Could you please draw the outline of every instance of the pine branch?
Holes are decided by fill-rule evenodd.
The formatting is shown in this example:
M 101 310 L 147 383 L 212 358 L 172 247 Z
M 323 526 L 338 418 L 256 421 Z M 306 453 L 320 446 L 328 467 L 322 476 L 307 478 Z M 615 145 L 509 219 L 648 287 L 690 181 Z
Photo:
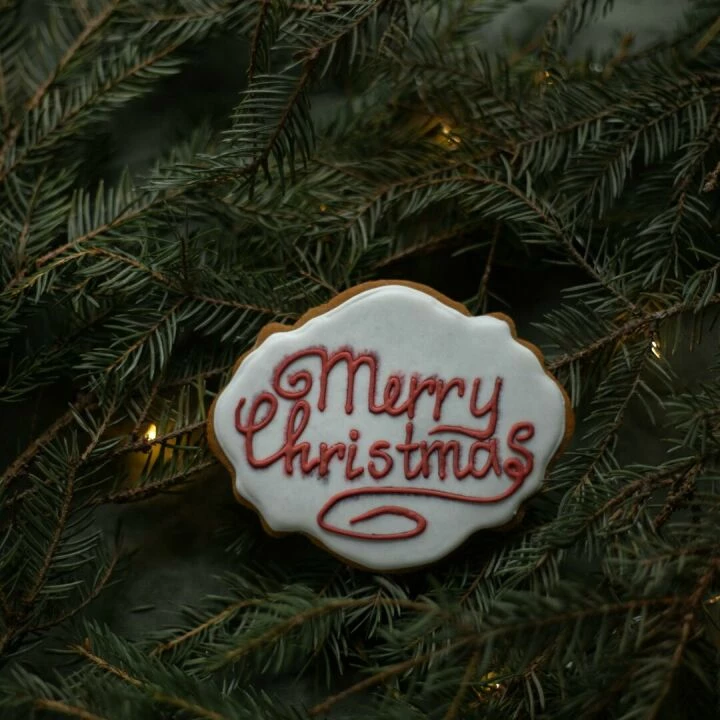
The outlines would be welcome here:
M 260 45 L 263 34 L 264 25 L 269 12 L 271 0 L 259 0 L 260 8 L 257 21 L 251 42 L 249 67 L 247 73 L 249 82 L 252 83 L 255 75 L 258 64 L 258 57 L 260 50 Z
M 491 241 L 486 260 L 485 265 L 476 296 L 476 301 L 482 313 L 487 311 L 488 288 L 490 276 L 495 254 L 497 244 L 501 230 L 501 225 L 497 222 L 491 237 Z
M 478 664 L 480 660 L 480 651 L 475 649 L 470 655 L 464 672 L 457 691 L 443 719 L 444 720 L 455 720 L 460 717 L 463 702 L 469 687 L 476 675 Z
M 694 309 L 694 304 L 681 302 L 651 313 L 646 313 L 641 316 L 628 321 L 608 334 L 598 339 L 584 347 L 573 352 L 555 358 L 546 364 L 548 369 L 554 372 L 564 368 L 573 363 L 591 357 L 600 351 L 621 340 L 626 340 L 653 327 L 658 323 Z M 707 307 L 720 303 L 720 294 L 715 294 L 708 300 Z
M 446 646 L 393 665 L 358 682 L 341 692 L 331 696 L 310 709 L 309 713 L 312 718 L 329 712 L 334 705 L 354 695 L 386 682 L 392 678 L 405 673 L 423 664 L 468 645 L 472 642 L 472 638 L 465 638 L 456 641 Z
M 681 666 L 683 656 L 690 641 L 692 631 L 698 620 L 697 616 L 701 609 L 707 590 L 716 576 L 720 567 L 720 562 L 715 560 L 701 577 L 694 591 L 687 601 L 677 644 L 671 658 L 663 681 L 659 686 L 660 690 L 657 699 L 646 716 L 648 720 L 654 720 L 660 715 L 666 698 L 673 686 L 673 681 Z
M 53 700 L 41 698 L 34 701 L 34 707 L 41 711 L 46 711 L 56 713 L 63 716 L 75 718 L 78 720 L 109 720 L 108 718 L 96 714 L 79 707 L 57 700 Z
M 35 262 L 35 266 L 39 269 L 65 252 L 120 227 L 129 222 L 142 218 L 154 206 L 174 196 L 170 193 L 162 199 L 157 196 L 152 196 L 143 204 L 138 205 L 134 200 L 132 209 L 126 209 L 110 221 L 102 224 L 83 234 L 57 247 L 38 258 Z M 16 276 L 6 285 L 5 292 L 19 282 L 20 277 Z
M 70 63 L 93 35 L 100 31 L 109 20 L 122 0 L 108 0 L 107 5 L 95 16 L 89 21 L 60 58 L 54 68 L 42 83 L 38 86 L 33 94 L 25 103 L 24 108 L 28 112 L 37 108 L 63 71 Z M 6 135 L 6 139 L 0 150 L 0 168 L 4 163 L 5 157 L 10 147 L 14 144 L 22 129 L 22 120 L 18 120 L 10 129 Z
M 96 497 L 86 503 L 89 507 L 105 504 L 120 504 L 140 501 L 161 493 L 166 492 L 189 481 L 189 478 L 217 464 L 214 459 L 202 462 L 190 468 L 184 469 L 166 478 L 148 483 L 143 486 L 120 491 L 116 491 L 102 496 Z
M 395 598 L 383 598 L 376 596 L 370 597 L 326 600 L 319 604 L 295 615 L 242 645 L 226 652 L 216 661 L 210 663 L 211 667 L 234 663 L 259 648 L 272 642 L 293 631 L 302 625 L 317 618 L 346 610 L 361 609 L 366 609 L 379 606 L 385 606 L 393 608 L 407 609 L 411 611 L 429 613 L 438 612 L 438 608 L 428 603 L 403 600 Z
M 169 441 L 192 433 L 205 427 L 208 421 L 205 418 L 195 422 L 156 436 L 153 440 L 146 440 L 144 437 L 136 441 L 124 444 L 120 446 L 113 451 L 113 455 L 119 455 L 131 452 L 149 452 L 153 447 L 158 446 L 162 447 L 167 445 Z M 180 449 L 180 446 L 172 445 L 171 447 Z
M 174 639 L 158 645 L 151 651 L 150 656 L 159 655 L 176 648 L 183 643 L 201 634 L 208 629 L 223 622 L 234 615 L 237 611 L 249 607 L 259 607 L 268 602 L 267 599 L 249 599 L 236 602 L 230 605 L 190 630 L 183 633 Z
M 35 456 L 66 427 L 73 422 L 77 413 L 92 409 L 96 406 L 96 402 L 91 394 L 84 395 L 61 416 L 54 422 L 39 436 L 30 443 L 21 454 L 19 454 L 0 477 L 0 486 L 6 489 L 15 480 L 25 472 Z
M 191 714 L 195 717 L 206 718 L 206 720 L 231 720 L 223 715 L 210 709 L 188 701 L 176 696 L 170 695 L 147 686 L 139 679 L 131 675 L 125 671 L 81 646 L 76 645 L 71 647 L 73 651 L 85 658 L 90 663 L 104 672 L 108 673 L 135 687 L 143 690 L 148 693 L 153 700 L 161 704 L 166 705 Z
M 682 505 L 684 501 L 691 497 L 695 490 L 697 478 L 703 467 L 704 463 L 700 461 L 692 465 L 686 472 L 679 475 L 677 480 L 674 481 L 669 495 L 663 507 L 655 518 L 654 523 L 655 529 L 658 530 L 663 526 Z
M 179 49 L 185 43 L 181 42 L 172 43 L 151 53 L 116 76 L 109 79 L 77 103 L 70 105 L 55 124 L 35 135 L 30 143 L 26 144 L 7 167 L 0 167 L 0 183 L 24 165 L 37 149 L 41 147 L 49 148 L 67 132 L 67 128 L 71 128 L 73 123 L 79 120 L 100 101 L 132 79 L 139 76 Z
M 108 410 L 97 431 L 92 437 L 82 453 L 76 458 L 70 462 L 57 522 L 49 544 L 45 552 L 42 564 L 38 571 L 31 587 L 24 595 L 21 602 L 25 616 L 29 612 L 44 586 L 55 555 L 59 547 L 70 516 L 71 505 L 74 498 L 76 476 L 80 468 L 87 460 L 98 444 L 107 427 L 114 412 L 114 408 L 111 402 L 108 402 Z
M 109 583 L 112 577 L 120 558 L 119 554 L 115 553 L 111 558 L 107 566 L 94 585 L 92 589 L 84 599 L 77 605 L 69 610 L 46 622 L 32 625 L 30 629 L 33 633 L 42 633 L 53 627 L 63 624 L 68 620 L 76 616 L 86 608 L 99 596 Z

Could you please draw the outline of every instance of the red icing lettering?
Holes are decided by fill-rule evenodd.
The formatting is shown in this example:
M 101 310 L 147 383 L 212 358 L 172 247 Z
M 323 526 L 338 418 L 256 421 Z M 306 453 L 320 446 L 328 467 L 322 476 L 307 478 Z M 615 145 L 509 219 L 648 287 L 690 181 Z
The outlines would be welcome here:
M 328 473 L 328 466 L 333 457 L 337 457 L 340 461 L 345 457 L 346 447 L 344 443 L 337 443 L 330 445 L 320 442 L 320 454 L 319 475 L 324 478 Z
M 459 398 L 463 398 L 465 391 L 465 381 L 461 378 L 453 378 L 448 381 L 437 380 L 437 386 L 434 410 L 433 413 L 433 420 L 438 421 L 441 419 L 442 407 L 446 397 L 452 389 L 456 388 Z
M 414 468 L 411 467 L 412 454 L 416 451 L 420 450 L 420 443 L 412 443 L 414 427 L 414 423 L 408 422 L 406 425 L 406 434 L 404 443 L 398 443 L 395 447 L 403 456 L 403 463 L 405 478 L 409 480 L 415 479 L 422 473 L 423 467 L 423 460 L 421 456 L 418 465 Z
M 368 465 L 368 470 L 373 479 L 380 480 L 387 476 L 392 469 L 394 464 L 393 457 L 386 451 L 391 448 L 391 444 L 384 440 L 378 440 L 371 445 L 369 451 L 369 455 L 371 459 Z M 385 465 L 383 469 L 378 469 L 375 460 L 384 460 Z
M 331 510 L 346 500 L 354 500 L 359 497 L 380 495 L 418 496 L 433 497 L 448 501 L 476 504 L 493 504 L 503 501 L 516 492 L 518 485 L 513 484 L 506 490 L 498 495 L 487 497 L 468 496 L 431 488 L 407 487 L 380 487 L 374 486 L 355 488 L 343 491 L 331 497 L 319 511 L 317 517 L 317 523 L 322 529 L 335 534 L 366 540 L 387 540 L 408 539 L 421 534 L 427 528 L 427 520 L 418 512 L 405 508 L 394 506 L 381 506 L 352 518 L 349 522 L 354 525 L 372 518 L 384 515 L 400 515 L 415 521 L 416 525 L 407 531 L 386 533 L 365 533 L 339 527 L 328 522 L 327 517 Z
M 349 483 L 356 483 L 367 473 L 376 482 L 336 493 L 319 512 L 316 522 L 326 531 L 364 540 L 412 538 L 425 530 L 428 521 L 417 511 L 397 505 L 382 505 L 354 516 L 349 522 L 351 527 L 385 515 L 409 519 L 414 526 L 408 531 L 380 534 L 340 528 L 325 519 L 329 512 L 345 499 L 391 495 L 399 497 L 424 496 L 446 501 L 485 504 L 500 503 L 515 493 L 534 469 L 534 455 L 529 444 L 536 434 L 535 424 L 525 420 L 513 423 L 504 438 L 498 436 L 504 384 L 503 377 L 444 378 L 397 371 L 381 376 L 380 358 L 374 353 L 345 347 L 332 351 L 316 345 L 288 355 L 272 370 L 271 389 L 258 393 L 252 400 L 242 397 L 235 408 L 235 428 L 243 438 L 242 448 L 249 467 L 262 470 L 278 463 L 288 477 L 305 477 L 317 473 L 318 477 L 332 477 L 335 471 Z M 354 418 L 360 404 L 370 416 L 384 415 L 398 420 L 398 437 L 369 437 L 361 443 L 361 429 L 354 425 L 344 431 L 342 417 Z M 507 488 L 492 496 L 478 496 L 471 480 L 482 481 L 490 475 L 508 480 Z M 347 431 L 346 441 L 310 443 L 305 435 L 314 417 L 312 428 L 326 427 L 329 435 Z M 426 486 L 435 479 L 444 484 L 451 480 L 463 481 L 468 494 Z M 389 479 L 397 463 L 401 468 L 402 480 L 412 484 L 400 486 L 381 486 L 377 484 Z M 267 448 L 268 439 L 278 438 L 273 451 L 261 458 L 258 447 Z M 372 421 L 362 433 L 373 433 Z M 427 428 L 426 421 L 431 417 L 435 424 Z M 426 437 L 416 437 L 421 426 Z M 454 392 L 453 402 L 446 407 L 446 402 Z M 404 420 L 404 441 L 400 422 Z
M 519 454 L 524 458 L 525 464 L 516 458 L 509 458 L 504 462 L 503 467 L 505 474 L 512 478 L 516 483 L 521 484 L 528 475 L 532 472 L 534 464 L 534 455 L 522 444 L 533 438 L 535 433 L 535 428 L 533 424 L 528 422 L 520 422 L 512 426 L 508 434 L 507 444 L 510 449 Z
M 364 471 L 364 467 L 354 467 L 358 447 L 355 442 L 351 442 L 348 449 L 345 476 L 347 480 L 352 480 L 363 475 Z M 350 429 L 349 436 L 351 441 L 359 440 L 360 434 L 357 429 Z

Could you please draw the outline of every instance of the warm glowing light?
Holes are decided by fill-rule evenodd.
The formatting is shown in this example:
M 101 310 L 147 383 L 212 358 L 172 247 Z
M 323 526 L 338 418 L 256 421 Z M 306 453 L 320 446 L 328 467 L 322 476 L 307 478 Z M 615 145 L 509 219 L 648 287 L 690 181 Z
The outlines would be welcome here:
M 156 439 L 157 435 L 157 428 L 155 424 L 150 424 L 146 431 L 144 435 L 144 439 L 148 442 L 152 442 Z
M 327 205 L 325 204 L 320 204 L 319 208 L 320 212 L 324 212 L 323 213 L 327 211 Z
M 661 352 L 660 345 L 657 339 L 652 339 L 650 346 L 651 351 L 654 356 L 659 359 L 661 358 Z
M 479 698 L 484 694 L 488 694 L 503 689 L 504 687 L 502 683 L 497 681 L 501 674 L 492 671 L 480 678 L 481 687 L 474 689 Z
M 435 137 L 435 142 L 451 150 L 457 149 L 457 148 L 461 141 L 460 137 L 453 133 L 452 126 L 445 122 L 441 122 L 439 135 Z

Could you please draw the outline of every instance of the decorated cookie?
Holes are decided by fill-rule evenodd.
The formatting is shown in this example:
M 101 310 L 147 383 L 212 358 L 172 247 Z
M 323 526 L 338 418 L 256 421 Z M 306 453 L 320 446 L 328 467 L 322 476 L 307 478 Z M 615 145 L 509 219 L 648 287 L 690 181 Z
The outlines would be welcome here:
M 210 413 L 210 442 L 232 474 L 237 497 L 258 511 L 268 531 L 275 533 L 301 532 L 353 564 L 379 571 L 408 569 L 437 561 L 478 530 L 504 526 L 513 520 L 523 502 L 540 489 L 548 463 L 572 431 L 572 417 L 565 392 L 544 369 L 540 353 L 534 346 L 516 339 L 511 321 L 503 316 L 472 317 L 464 307 L 423 286 L 406 283 L 367 283 L 341 294 L 326 305 L 311 310 L 290 328 L 275 323 L 263 329 L 253 349 L 241 358 L 228 385 L 221 391 Z

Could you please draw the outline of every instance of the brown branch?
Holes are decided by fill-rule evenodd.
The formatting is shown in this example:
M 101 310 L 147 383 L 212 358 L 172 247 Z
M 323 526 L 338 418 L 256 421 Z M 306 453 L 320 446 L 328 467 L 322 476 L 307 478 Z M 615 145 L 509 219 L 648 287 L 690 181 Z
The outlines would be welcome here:
M 228 372 L 234 365 L 230 364 L 210 369 L 206 371 L 193 374 L 193 375 L 169 381 L 162 386 L 165 388 L 179 387 L 199 380 L 204 380 L 208 378 Z
M 221 15 L 228 10 L 232 10 L 237 4 L 234 0 L 224 5 L 211 7 L 209 10 L 203 11 L 180 13 L 160 13 L 150 12 L 146 13 L 142 12 L 143 6 L 139 4 L 132 10 L 139 10 L 138 15 L 143 20 L 151 22 L 167 22 L 203 19 L 217 15 Z
M 101 716 L 77 706 L 74 706 L 62 701 L 45 699 L 36 699 L 33 704 L 36 709 L 43 711 L 47 711 L 70 717 L 76 718 L 79 720 L 108 720 L 103 716 Z
M 447 241 L 457 238 L 463 229 L 467 227 L 467 223 L 456 225 L 442 232 L 432 235 L 428 240 L 410 247 L 399 250 L 377 262 L 373 266 L 373 270 L 382 269 L 396 262 L 401 261 L 414 256 L 426 254 L 446 245 Z
M 105 369 L 105 373 L 111 373 L 129 357 L 134 352 L 142 346 L 177 310 L 185 301 L 185 298 L 182 298 L 175 302 L 162 317 L 128 348 L 112 363 Z
M 480 656 L 480 651 L 476 649 L 470 656 L 464 673 L 455 696 L 444 717 L 444 720 L 456 720 L 459 716 L 461 709 L 462 703 L 467 692 L 468 687 L 472 680 L 476 672 Z
M 307 12 L 324 12 L 329 11 L 335 8 L 337 4 L 336 2 L 331 2 L 326 0 L 322 0 L 316 4 L 310 3 L 291 3 L 289 8 L 301 12 L 309 11 Z
M 133 210 L 129 209 L 122 212 L 112 220 L 97 227 L 78 237 L 74 238 L 41 256 L 34 262 L 37 268 L 41 267 L 66 251 L 95 238 L 126 223 L 143 216 L 155 203 L 160 202 L 160 197 L 157 196 L 142 206 Z M 166 200 L 173 196 L 169 194 L 162 199 Z M 14 279 L 5 287 L 9 287 L 14 283 Z
M 82 656 L 94 665 L 104 671 L 117 677 L 127 683 L 137 687 L 142 687 L 142 682 L 132 676 L 124 670 L 110 663 L 81 645 L 71 645 L 70 650 Z
M 151 656 L 156 656 L 173 649 L 184 642 L 196 636 L 211 627 L 221 623 L 239 610 L 249 607 L 256 607 L 266 605 L 268 602 L 267 598 L 256 598 L 239 601 L 228 606 L 218 613 L 212 616 L 197 626 L 170 641 L 157 645 L 150 653 Z
M 212 304 L 228 306 L 241 310 L 250 310 L 261 313 L 275 315 L 280 314 L 281 310 L 225 299 L 191 293 L 185 293 L 181 287 L 169 276 L 157 271 L 133 258 L 104 248 L 95 247 L 83 250 L 64 257 L 58 261 L 57 265 L 65 264 L 76 259 L 81 259 L 87 256 L 97 256 L 106 257 L 134 268 L 146 273 L 153 279 L 174 292 L 184 294 L 187 298 L 198 300 Z M 93 238 L 84 236 L 71 243 L 67 244 L 66 248 Z M 43 264 L 48 259 L 50 254 L 57 255 L 56 250 L 37 260 L 35 264 Z
M 113 451 L 112 455 L 118 455 L 130 452 L 148 452 L 153 446 L 164 445 L 167 441 L 193 432 L 205 426 L 207 422 L 206 420 L 201 420 L 194 423 L 182 427 L 158 436 L 153 441 L 142 439 L 121 446 Z M 179 446 L 173 445 L 173 449 Z
M 70 648 L 78 654 L 103 671 L 112 675 L 135 687 L 143 690 L 149 694 L 152 699 L 160 703 L 186 711 L 196 716 L 202 717 L 208 720 L 230 720 L 217 712 L 175 696 L 169 695 L 155 690 L 150 686 L 99 656 L 79 645 L 75 645 Z
M 27 615 L 46 581 L 54 557 L 62 540 L 62 536 L 67 524 L 74 495 L 74 485 L 78 470 L 85 463 L 103 435 L 115 408 L 111 401 L 108 410 L 103 421 L 81 455 L 70 464 L 63 498 L 56 525 L 39 571 L 32 586 L 25 594 L 22 600 L 22 604 L 25 609 L 23 614 Z
M 427 603 L 392 598 L 388 599 L 375 596 L 371 597 L 329 600 L 322 604 L 295 615 L 258 636 L 250 640 L 245 644 L 226 652 L 222 657 L 223 662 L 228 663 L 235 662 L 246 655 L 265 644 L 285 635 L 305 623 L 323 615 L 331 614 L 337 611 L 359 608 L 368 608 L 379 605 L 399 608 L 419 612 L 437 612 L 439 608 Z
M 697 56 L 699 54 L 714 40 L 720 31 L 720 17 L 719 15 L 705 33 L 696 43 L 693 48 L 693 55 Z
M 635 391 L 641 379 L 647 353 L 644 353 L 638 356 L 637 362 L 638 366 L 635 370 L 633 381 L 624 397 L 611 426 L 604 436 L 602 440 L 597 446 L 590 461 L 588 468 L 580 479 L 572 489 L 571 494 L 575 495 L 580 492 L 591 479 L 596 463 L 600 461 L 603 455 L 612 442 L 623 423 L 626 411 L 635 394 Z
M 32 215 L 35 208 L 40 190 L 45 179 L 45 175 L 46 169 L 43 169 L 36 180 L 29 200 L 24 222 L 16 244 L 16 254 L 17 262 L 19 267 L 23 265 L 24 256 L 30 231 Z
M 87 597 L 77 606 L 55 618 L 42 624 L 31 627 L 28 631 L 35 632 L 43 631 L 60 624 L 73 617 L 79 612 L 87 607 L 91 602 L 97 598 L 104 589 L 109 581 L 119 560 L 119 554 L 115 553 L 111 559 L 107 567 Z
M 327 699 L 311 708 L 309 712 L 310 716 L 315 716 L 327 713 L 337 703 L 353 695 L 385 682 L 391 678 L 414 668 L 430 660 L 446 654 L 472 642 L 473 637 L 466 637 L 444 647 L 432 650 L 424 654 L 393 665 L 382 671 L 374 674 L 336 694 L 328 697 Z
M 86 503 L 86 506 L 95 506 L 103 504 L 119 504 L 139 501 L 187 482 L 189 477 L 216 465 L 215 459 L 204 462 L 190 469 L 183 470 L 169 477 L 140 487 L 114 492 L 104 496 L 94 498 Z
M 541 49 L 546 47 L 549 40 L 557 30 L 560 20 L 563 15 L 575 2 L 575 0 L 565 0 L 565 2 L 554 12 L 543 26 L 541 32 L 539 32 L 522 48 L 510 56 L 509 65 L 511 66 L 516 64 L 537 50 Z
M 69 516 L 74 493 L 74 485 L 78 464 L 74 463 L 70 468 L 66 481 L 64 494 L 56 524 L 44 556 L 43 561 L 34 583 L 24 596 L 21 602 L 25 609 L 23 614 L 27 615 L 44 585 L 56 552 L 60 544 Z
M 51 127 L 46 134 L 40 133 L 34 136 L 32 144 L 23 147 L 8 167 L 0 170 L 0 182 L 22 165 L 31 154 L 41 143 L 46 147 L 53 142 L 50 138 L 64 127 L 105 94 L 135 75 L 141 72 L 181 47 L 183 43 L 174 43 L 140 61 L 116 78 L 108 80 L 94 92 L 84 98 L 82 102 L 69 109 L 62 117 L 59 122 Z
M 139 436 L 141 427 L 146 423 L 148 414 L 157 396 L 157 394 L 161 386 L 164 375 L 165 368 L 160 372 L 158 377 L 152 385 L 149 394 L 137 419 L 133 426 L 131 434 L 133 438 Z M 114 452 L 116 454 L 123 451 L 124 446 Z
M 249 310 L 270 315 L 279 315 L 282 311 L 278 309 L 270 308 L 221 298 L 214 298 L 209 296 L 192 294 L 190 297 L 194 299 L 213 304 L 231 307 L 240 310 Z
M 49 442 L 64 428 L 73 421 L 75 413 L 94 407 L 95 401 L 91 395 L 85 395 L 64 414 L 53 423 L 37 438 L 30 443 L 26 448 L 7 468 L 0 478 L 0 487 L 6 487 L 26 470 L 32 460 L 41 450 Z
M 643 331 L 655 324 L 676 316 L 684 312 L 694 309 L 693 304 L 681 302 L 664 309 L 645 314 L 640 317 L 633 318 L 611 332 L 576 351 L 557 357 L 548 363 L 547 367 L 552 371 L 556 371 L 576 361 L 585 359 L 593 355 L 597 352 L 616 342 L 626 339 Z M 706 304 L 708 306 L 720 303 L 720 293 L 712 296 Z
M 252 36 L 250 54 L 250 59 L 247 74 L 249 84 L 253 81 L 255 75 L 257 64 L 257 56 L 259 51 L 261 35 L 270 6 L 270 0 L 259 0 L 260 4 L 260 9 L 257 22 Z
M 685 500 L 692 496 L 696 488 L 697 477 L 703 468 L 704 463 L 700 461 L 692 466 L 686 473 L 682 474 L 674 484 L 672 489 L 663 507 L 654 520 L 654 526 L 657 531 L 665 524 L 680 507 Z
M 121 0 L 109 0 L 108 4 L 95 17 L 90 20 L 60 58 L 45 80 L 37 87 L 34 93 L 24 104 L 25 111 L 29 112 L 38 107 L 49 90 L 53 85 L 61 73 L 73 59 L 77 53 L 83 46 L 109 19 L 115 9 L 119 4 Z M 23 123 L 22 119 L 19 119 L 10 130 L 3 145 L 0 149 L 0 165 L 2 164 L 9 148 L 13 145 L 20 133 Z
M 665 680 L 659 687 L 659 694 L 649 712 L 645 717 L 649 720 L 655 720 L 661 712 L 663 704 L 673 685 L 672 678 L 680 667 L 685 650 L 690 640 L 692 628 L 695 623 L 697 613 L 702 604 L 705 593 L 717 574 L 719 564 L 716 559 L 700 579 L 697 586 L 687 603 L 687 611 L 684 615 L 678 642 L 671 658 Z
M 491 242 L 477 295 L 479 300 L 482 312 L 485 312 L 487 307 L 487 290 L 496 248 L 501 229 L 500 223 L 496 223 L 492 236 Z

